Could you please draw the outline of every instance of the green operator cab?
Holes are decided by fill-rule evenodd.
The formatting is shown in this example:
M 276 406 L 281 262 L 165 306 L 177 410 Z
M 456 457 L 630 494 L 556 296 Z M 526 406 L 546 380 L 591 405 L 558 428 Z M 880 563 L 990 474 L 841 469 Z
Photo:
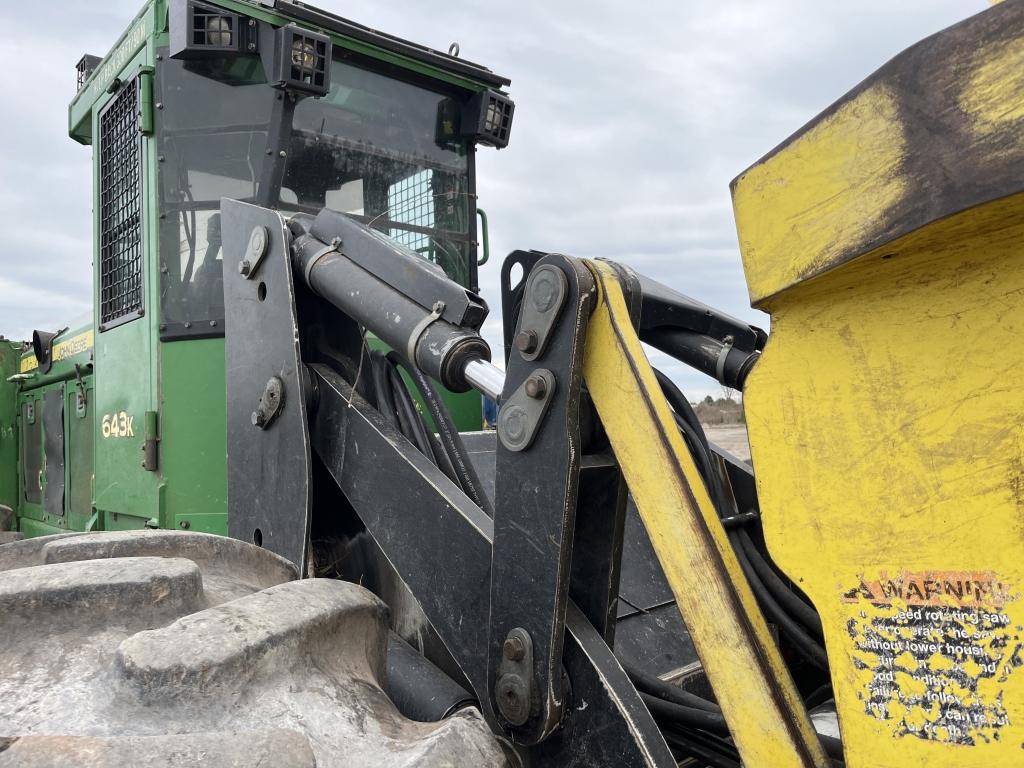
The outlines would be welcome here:
M 72 334 L 90 343 L 44 376 L 36 374 L 34 351 L 22 352 L 17 383 L 19 468 L 30 472 L 0 469 L 0 491 L 11 487 L 0 503 L 14 508 L 15 527 L 30 536 L 66 530 L 164 527 L 226 533 L 226 482 L 223 276 L 219 208 L 222 197 L 251 202 L 289 212 L 315 213 L 325 207 L 350 215 L 416 251 L 465 287 L 476 290 L 480 239 L 486 244 L 485 218 L 476 206 L 474 157 L 477 145 L 507 146 L 514 106 L 502 89 L 510 82 L 477 64 L 384 34 L 292 0 L 154 0 L 145 6 L 106 58 L 84 56 L 78 66 L 79 90 L 68 111 L 71 138 L 93 146 L 95 233 L 93 330 L 59 334 L 55 346 Z M 482 421 L 479 396 L 444 393 L 460 429 L 478 429 Z M 73 404 L 47 419 L 43 387 L 63 388 Z

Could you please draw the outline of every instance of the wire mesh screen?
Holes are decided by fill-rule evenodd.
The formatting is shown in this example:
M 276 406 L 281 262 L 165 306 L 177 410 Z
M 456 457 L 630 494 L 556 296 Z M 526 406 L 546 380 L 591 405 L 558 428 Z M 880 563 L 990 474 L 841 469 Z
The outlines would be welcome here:
M 139 124 L 139 82 L 136 77 L 125 84 L 100 117 L 100 326 L 137 316 L 143 307 L 141 218 L 141 154 Z
M 435 221 L 434 196 L 432 182 L 432 170 L 424 169 L 390 186 L 388 193 L 388 218 L 392 221 L 427 228 L 434 228 Z M 394 228 L 389 235 L 395 240 L 431 259 L 431 237 L 427 234 Z

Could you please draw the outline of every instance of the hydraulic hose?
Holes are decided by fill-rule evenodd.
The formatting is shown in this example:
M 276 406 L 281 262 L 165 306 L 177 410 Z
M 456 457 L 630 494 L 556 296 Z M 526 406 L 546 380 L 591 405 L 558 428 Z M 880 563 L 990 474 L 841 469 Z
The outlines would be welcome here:
M 730 538 L 741 568 L 746 576 L 755 595 L 765 612 L 793 644 L 797 651 L 816 667 L 822 670 L 828 670 L 827 656 L 824 650 L 773 598 L 755 572 L 735 534 L 730 534 Z
M 662 731 L 666 741 L 672 751 L 679 757 L 695 760 L 697 765 L 706 766 L 710 768 L 740 768 L 739 756 L 735 749 L 731 750 L 735 758 L 727 757 L 722 754 L 727 744 L 717 745 L 713 747 L 708 745 L 708 737 L 701 738 L 704 734 L 685 729 L 666 728 Z
M 717 704 L 646 673 L 620 660 L 624 670 L 639 690 L 653 696 L 684 706 L 719 714 L 721 711 Z
M 430 379 L 414 366 L 407 365 L 393 352 L 387 356 L 391 362 L 402 365 L 414 380 L 433 419 L 437 428 L 439 438 L 459 484 L 469 497 L 482 509 L 493 517 L 493 506 L 485 491 L 477 473 L 469 459 L 463 441 L 435 387 Z
M 656 720 L 667 721 L 685 726 L 704 730 L 721 735 L 729 736 L 729 731 L 725 719 L 722 714 L 685 706 L 640 691 L 640 696 Z
M 788 613 L 798 620 L 801 624 L 818 638 L 824 638 L 820 618 L 815 610 L 794 593 L 781 579 L 763 557 L 746 531 L 740 528 L 737 533 L 739 541 L 753 569 L 772 595 Z

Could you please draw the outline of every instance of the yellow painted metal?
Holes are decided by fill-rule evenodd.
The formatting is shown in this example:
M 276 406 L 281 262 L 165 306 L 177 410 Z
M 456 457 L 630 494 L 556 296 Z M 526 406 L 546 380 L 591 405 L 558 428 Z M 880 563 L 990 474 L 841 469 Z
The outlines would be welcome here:
M 821 766 L 828 764 L 784 663 L 772 639 L 712 505 L 698 471 L 682 439 L 633 328 L 617 278 L 609 264 L 588 262 L 600 287 L 598 303 L 589 323 L 584 360 L 585 380 L 684 619 L 746 765 L 778 768 Z
M 1024 620 L 1024 403 L 1020 381 L 1024 363 L 1024 193 L 940 221 L 895 244 L 888 257 L 868 255 L 772 299 L 772 333 L 763 357 L 748 380 L 744 401 L 767 543 L 774 560 L 803 587 L 822 615 L 849 768 L 928 766 L 986 767 L 1024 765 L 1024 673 L 1021 655 Z
M 785 290 L 825 273 L 860 255 L 885 252 L 891 243 L 939 219 L 1020 190 L 1024 157 L 1024 2 L 1015 0 L 997 5 L 912 47 L 884 66 L 732 182 L 735 216 L 751 303 L 760 307 Z
M 745 387 L 744 402 L 766 542 L 773 559 L 809 594 L 822 618 L 848 768 L 1024 766 L 1024 419 L 1020 380 L 1024 353 L 1024 0 L 998 4 L 900 55 L 733 182 L 734 204 L 751 300 L 772 314 L 771 339 Z
M 899 166 L 907 150 L 898 119 L 897 100 L 889 88 L 882 84 L 863 92 L 820 121 L 784 149 L 748 170 L 736 183 L 733 201 L 752 304 L 799 281 L 803 276 L 819 270 L 867 238 L 881 211 L 898 203 L 906 192 L 908 180 L 892 171 Z

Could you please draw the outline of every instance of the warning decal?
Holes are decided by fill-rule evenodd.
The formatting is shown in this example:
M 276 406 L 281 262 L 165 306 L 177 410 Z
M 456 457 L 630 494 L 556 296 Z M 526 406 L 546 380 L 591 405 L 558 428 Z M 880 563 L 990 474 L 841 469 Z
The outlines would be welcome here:
M 969 745 L 1000 740 L 1000 730 L 1010 724 L 1004 703 L 1002 685 L 1013 671 L 1022 664 L 1022 621 L 1009 613 L 1016 598 L 996 574 L 985 572 L 916 572 L 872 580 L 860 579 L 858 586 L 843 591 L 842 600 L 848 607 L 847 629 L 853 644 L 851 651 L 859 682 L 857 694 L 867 715 L 890 724 L 894 736 L 911 736 L 946 743 Z

